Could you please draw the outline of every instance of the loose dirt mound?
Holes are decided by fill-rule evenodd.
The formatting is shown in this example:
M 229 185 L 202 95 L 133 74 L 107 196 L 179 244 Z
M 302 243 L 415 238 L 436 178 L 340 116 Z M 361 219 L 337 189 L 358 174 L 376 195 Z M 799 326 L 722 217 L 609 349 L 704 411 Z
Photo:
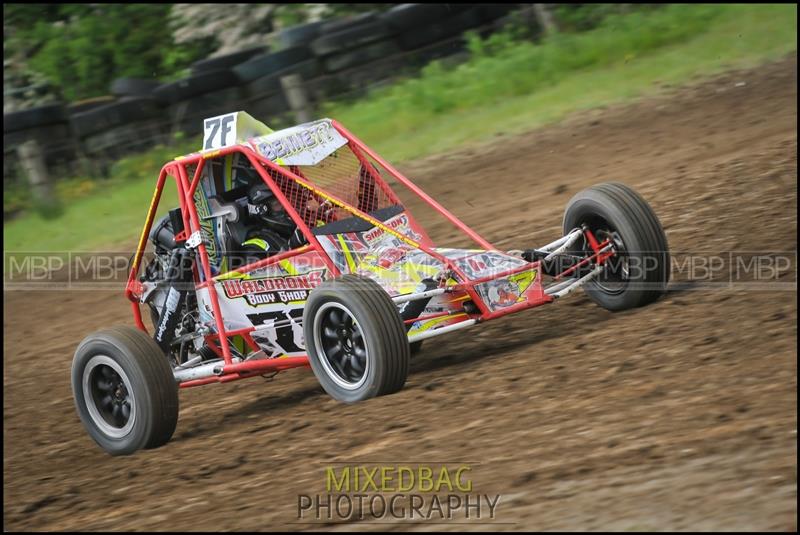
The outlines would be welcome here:
M 182 412 L 175 437 L 167 447 L 126 458 L 110 458 L 90 441 L 75 413 L 68 380 L 72 353 L 85 334 L 105 326 L 130 322 L 129 309 L 120 292 L 4 292 L 4 529 L 13 530 L 235 529 L 240 530 L 301 529 L 296 517 L 297 494 L 323 493 L 325 461 L 476 462 L 471 475 L 477 492 L 503 494 L 493 529 L 641 529 L 762 530 L 796 529 L 797 321 L 796 290 L 743 289 L 690 284 L 682 271 L 668 296 L 648 307 L 615 315 L 596 307 L 583 295 L 426 344 L 402 393 L 348 407 L 326 397 L 310 372 L 293 369 L 267 385 L 261 378 L 182 391 Z M 614 180 L 628 183 L 648 199 L 663 222 L 673 251 L 718 253 L 728 251 L 797 251 L 797 63 L 795 57 L 749 71 L 735 72 L 669 96 L 583 114 L 558 125 L 406 166 L 403 170 L 500 248 L 541 244 L 559 235 L 563 207 L 573 194 L 592 183 Z M 448 237 L 446 226 L 431 219 L 435 236 Z M 364 524 L 363 529 L 420 527 Z M 436 524 L 439 529 L 465 529 L 470 525 Z M 779 281 L 794 281 L 794 270 Z

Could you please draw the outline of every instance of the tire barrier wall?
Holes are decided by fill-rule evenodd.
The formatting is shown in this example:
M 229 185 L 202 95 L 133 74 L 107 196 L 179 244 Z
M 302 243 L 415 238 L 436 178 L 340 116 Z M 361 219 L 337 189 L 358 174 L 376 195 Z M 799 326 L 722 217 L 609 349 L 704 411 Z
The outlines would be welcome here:
M 190 136 L 201 134 L 203 118 L 241 109 L 275 127 L 289 126 L 294 118 L 280 80 L 288 74 L 299 74 L 312 107 L 322 102 L 358 98 L 373 88 L 388 84 L 400 77 L 412 75 L 435 58 L 456 63 L 466 57 L 464 33 L 472 29 L 484 37 L 501 28 L 519 4 L 400 4 L 384 12 L 371 12 L 348 18 L 308 23 L 283 30 L 275 37 L 275 51 L 260 47 L 195 62 L 187 78 L 167 83 L 129 78 L 115 79 L 109 89 L 110 95 L 64 105 L 54 104 L 4 115 L 4 186 L 24 183 L 16 152 L 19 145 L 30 139 L 38 140 L 49 173 L 55 178 L 85 174 L 104 176 L 117 159 L 170 141 L 178 131 Z

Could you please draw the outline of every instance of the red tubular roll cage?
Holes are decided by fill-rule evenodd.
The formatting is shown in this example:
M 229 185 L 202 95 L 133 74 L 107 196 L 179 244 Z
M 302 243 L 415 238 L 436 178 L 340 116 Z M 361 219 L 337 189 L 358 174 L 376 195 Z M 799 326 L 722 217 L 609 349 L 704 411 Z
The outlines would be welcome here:
M 323 196 L 341 208 L 412 245 L 441 262 L 460 282 L 449 289 L 466 291 L 481 313 L 472 314 L 472 319 L 479 321 L 491 319 L 550 302 L 554 297 L 544 295 L 495 312 L 490 311 L 475 289 L 475 285 L 528 270 L 539 269 L 540 262 L 529 262 L 522 266 L 479 279 L 470 280 L 455 262 L 432 249 L 426 237 L 421 244 L 413 241 L 327 191 L 323 192 L 310 181 L 289 169 L 280 166 L 262 156 L 244 143 L 217 150 L 194 154 L 169 162 L 161 169 L 127 282 L 125 295 L 131 302 L 135 321 L 138 328 L 146 332 L 139 306 L 142 285 L 137 279 L 143 254 L 167 177 L 175 177 L 181 213 L 185 230 L 175 238 L 181 242 L 195 233 L 201 233 L 200 220 L 193 199 L 207 160 L 238 152 L 247 158 L 264 182 L 276 196 L 307 240 L 308 244 L 233 270 L 239 273 L 246 273 L 310 251 L 316 251 L 334 277 L 342 274 L 329 257 L 307 224 L 281 190 L 268 171 L 273 171 Z M 184 382 L 181 387 L 195 386 L 212 382 L 224 382 L 289 368 L 308 365 L 307 357 L 287 357 L 234 363 L 228 338 L 232 336 L 242 336 L 250 349 L 258 349 L 250 334 L 256 327 L 228 331 L 225 327 L 215 284 L 224 274 L 213 277 L 205 244 L 201 239 L 196 248 L 203 273 L 202 283 L 196 262 L 194 266 L 194 278 L 197 289 L 208 288 L 217 333 L 206 336 L 207 343 L 225 362 L 220 376 Z M 393 202 L 399 203 L 397 196 L 364 155 L 368 155 L 392 176 L 486 251 L 498 250 L 403 175 L 336 121 L 332 119 L 331 124 L 347 141 L 349 147 L 364 166 L 371 171 L 377 184 Z M 600 262 L 608 256 L 599 256 L 599 251 L 608 241 L 598 244 L 591 232 L 587 231 L 587 239 Z M 186 167 L 191 165 L 197 166 L 190 183 Z M 412 215 L 406 211 L 410 221 L 415 222 Z

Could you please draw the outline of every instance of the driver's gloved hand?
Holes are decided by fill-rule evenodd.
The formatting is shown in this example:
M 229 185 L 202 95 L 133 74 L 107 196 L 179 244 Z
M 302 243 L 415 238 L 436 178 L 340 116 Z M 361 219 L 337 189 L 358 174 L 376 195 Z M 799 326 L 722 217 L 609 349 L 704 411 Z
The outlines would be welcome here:
M 278 234 L 267 229 L 257 229 L 248 233 L 247 239 L 242 243 L 241 248 L 242 255 L 252 262 L 289 250 L 289 245 L 287 241 Z
M 292 234 L 288 242 L 288 248 L 291 250 L 305 245 L 309 242 L 299 228 L 296 228 Z

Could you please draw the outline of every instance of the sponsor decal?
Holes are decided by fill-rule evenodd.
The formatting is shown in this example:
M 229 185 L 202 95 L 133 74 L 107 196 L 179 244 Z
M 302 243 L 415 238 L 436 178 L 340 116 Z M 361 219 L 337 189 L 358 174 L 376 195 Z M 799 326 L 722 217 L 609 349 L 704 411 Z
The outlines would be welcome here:
M 421 241 L 421 236 L 410 229 L 408 217 L 403 213 L 382 223 L 384 226 L 416 241 Z M 362 238 L 368 246 L 374 246 L 375 244 L 383 242 L 387 232 L 382 228 L 376 227 L 366 232 L 362 233 Z M 396 236 L 389 235 L 395 238 Z
M 490 301 L 495 305 L 502 307 L 510 306 L 516 302 L 518 297 L 517 290 L 511 282 L 507 280 L 503 280 L 494 285 L 489 287 L 488 294 Z
M 398 216 L 383 223 L 386 227 L 395 230 L 401 227 L 408 226 L 408 217 L 404 214 L 399 214 Z M 381 228 L 377 227 L 364 233 L 363 238 L 367 244 L 371 244 L 380 238 L 385 232 L 385 230 Z
M 335 141 L 334 130 L 332 126 L 329 122 L 325 121 L 312 126 L 278 138 L 273 140 L 264 140 L 258 143 L 257 147 L 260 153 L 268 159 L 273 160 L 290 156 L 326 143 Z
M 399 248 L 389 248 L 385 249 L 379 253 L 378 264 L 381 268 L 387 269 L 397 262 L 403 259 L 407 251 Z
M 214 235 L 213 223 L 206 196 L 200 186 L 195 192 L 194 198 L 198 217 L 200 221 L 200 225 L 204 236 L 204 242 L 209 261 L 212 266 L 218 267 L 219 262 L 217 253 L 216 242 Z
M 227 299 L 243 298 L 252 306 L 275 303 L 286 303 L 306 300 L 309 291 L 320 284 L 323 280 L 324 269 L 309 272 L 301 275 L 256 279 L 233 279 L 220 281 Z
M 159 342 L 163 341 L 163 337 L 165 333 L 165 330 L 171 317 L 175 312 L 178 306 L 180 299 L 180 293 L 174 288 L 170 288 L 170 290 L 166 300 L 166 304 L 165 311 L 161 320 L 156 336 L 156 340 Z
M 471 278 L 477 278 L 499 271 L 507 270 L 524 265 L 523 260 L 491 252 L 482 252 L 482 253 L 460 258 L 456 260 L 456 265 L 465 272 L 466 275 Z
M 254 326 L 270 325 L 270 328 L 260 330 L 253 334 L 254 340 L 270 358 L 292 354 L 303 353 L 305 349 L 302 327 L 303 306 L 246 315 Z
M 509 277 L 488 282 L 477 287 L 491 309 L 502 308 L 508 307 L 524 301 L 524 295 L 535 279 L 537 274 L 537 270 L 532 270 L 509 276 Z
M 525 293 L 536 278 L 537 270 L 533 270 L 527 271 L 510 276 L 507 279 L 517 286 L 517 292 L 521 295 Z

